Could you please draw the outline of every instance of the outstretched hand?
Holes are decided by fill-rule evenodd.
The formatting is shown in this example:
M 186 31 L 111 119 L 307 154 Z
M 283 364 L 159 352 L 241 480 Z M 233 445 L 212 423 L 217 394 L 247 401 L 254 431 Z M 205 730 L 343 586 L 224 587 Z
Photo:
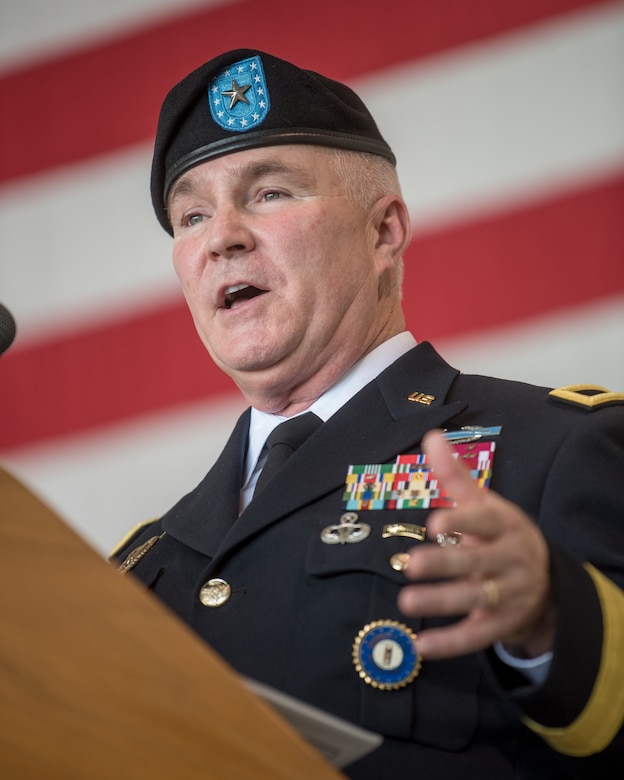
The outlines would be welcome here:
M 424 437 L 423 447 L 433 471 L 456 504 L 455 508 L 435 510 L 429 517 L 427 535 L 434 540 L 441 534 L 462 539 L 459 544 L 417 546 L 412 549 L 404 575 L 415 584 L 406 585 L 399 594 L 399 607 L 405 615 L 416 617 L 439 616 L 462 616 L 459 621 L 446 627 L 425 629 L 418 633 L 418 650 L 424 658 L 442 658 L 460 655 L 486 648 L 500 640 L 512 654 L 522 657 L 535 657 L 552 649 L 556 609 L 550 583 L 548 549 L 544 537 L 533 521 L 518 507 L 492 491 L 479 488 L 463 465 L 455 459 L 442 433 L 434 430 Z

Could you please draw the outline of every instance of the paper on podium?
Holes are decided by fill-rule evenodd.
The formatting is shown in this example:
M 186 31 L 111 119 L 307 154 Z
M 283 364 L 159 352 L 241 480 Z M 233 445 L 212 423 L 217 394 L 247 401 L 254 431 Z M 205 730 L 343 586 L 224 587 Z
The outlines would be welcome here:
M 383 736 L 357 726 L 301 701 L 280 691 L 248 678 L 243 678 L 246 685 L 255 693 L 266 701 L 318 751 L 336 768 L 345 768 L 381 745 L 383 741 Z

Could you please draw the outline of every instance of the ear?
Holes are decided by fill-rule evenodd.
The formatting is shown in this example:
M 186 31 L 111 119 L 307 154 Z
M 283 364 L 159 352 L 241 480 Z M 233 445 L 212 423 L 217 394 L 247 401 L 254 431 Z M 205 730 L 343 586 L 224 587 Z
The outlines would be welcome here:
M 380 198 L 373 206 L 371 210 L 371 227 L 374 231 L 375 253 L 381 270 L 389 270 L 397 266 L 401 260 L 403 254 L 411 239 L 411 227 L 409 215 L 406 204 L 398 195 L 388 194 Z

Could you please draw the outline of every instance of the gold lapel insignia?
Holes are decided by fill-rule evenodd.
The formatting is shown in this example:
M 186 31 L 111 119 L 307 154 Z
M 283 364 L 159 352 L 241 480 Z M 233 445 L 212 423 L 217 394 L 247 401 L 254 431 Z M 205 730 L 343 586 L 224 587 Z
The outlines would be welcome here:
M 435 396 L 417 391 L 415 391 L 408 396 L 408 400 L 414 402 L 429 406 L 435 401 Z

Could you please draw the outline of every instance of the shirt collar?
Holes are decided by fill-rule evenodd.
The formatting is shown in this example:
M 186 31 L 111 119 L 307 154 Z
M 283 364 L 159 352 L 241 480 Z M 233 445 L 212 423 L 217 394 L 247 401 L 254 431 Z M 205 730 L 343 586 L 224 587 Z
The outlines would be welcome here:
M 417 342 L 411 333 L 404 331 L 385 341 L 363 357 L 335 384 L 314 402 L 306 411 L 312 411 L 325 422 L 360 390 L 400 357 L 414 347 Z M 247 484 L 255 468 L 267 438 L 276 426 L 289 418 L 279 415 L 265 413 L 252 407 L 251 414 L 248 445 L 243 485 Z

